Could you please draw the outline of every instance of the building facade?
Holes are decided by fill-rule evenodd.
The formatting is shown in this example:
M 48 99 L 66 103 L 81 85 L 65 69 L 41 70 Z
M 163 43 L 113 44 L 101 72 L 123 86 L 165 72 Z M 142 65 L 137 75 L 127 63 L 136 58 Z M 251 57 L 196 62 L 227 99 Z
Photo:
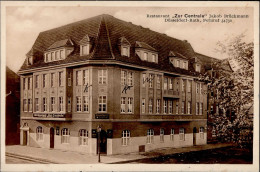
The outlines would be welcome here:
M 107 154 L 115 154 L 147 151 L 158 148 L 167 147 L 180 147 L 207 144 L 207 86 L 196 79 L 202 70 L 202 64 L 196 59 L 196 54 L 188 42 L 175 39 L 131 23 L 120 20 L 108 15 L 101 15 L 40 33 L 19 72 L 21 76 L 21 113 L 20 144 L 30 146 L 78 151 L 96 155 L 98 144 L 100 144 L 100 152 Z M 97 127 L 101 127 L 100 142 L 97 142 Z

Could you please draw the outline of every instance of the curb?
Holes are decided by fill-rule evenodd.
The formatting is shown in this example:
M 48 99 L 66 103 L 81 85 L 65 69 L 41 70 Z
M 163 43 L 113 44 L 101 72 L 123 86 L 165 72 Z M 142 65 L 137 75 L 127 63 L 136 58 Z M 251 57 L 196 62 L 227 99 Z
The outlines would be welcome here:
M 6 152 L 5 156 L 10 157 L 21 159 L 30 161 L 39 163 L 44 164 L 60 164 L 62 163 L 52 161 L 45 159 L 41 158 L 37 158 L 29 156 L 22 155 L 18 154 L 10 153 Z

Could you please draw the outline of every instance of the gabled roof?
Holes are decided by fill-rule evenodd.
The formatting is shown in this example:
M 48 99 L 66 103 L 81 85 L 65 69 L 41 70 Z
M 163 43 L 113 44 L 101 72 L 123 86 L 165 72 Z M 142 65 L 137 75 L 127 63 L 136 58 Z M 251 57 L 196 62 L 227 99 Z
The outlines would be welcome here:
M 67 58 L 63 60 L 46 63 L 45 64 L 43 56 L 31 65 L 27 66 L 25 62 L 20 70 L 36 68 L 48 66 L 53 66 L 61 64 L 83 61 L 90 59 L 112 59 L 126 63 L 149 67 L 161 70 L 165 70 L 182 74 L 193 75 L 195 71 L 189 62 L 189 70 L 186 70 L 173 67 L 169 62 L 168 56 L 170 51 L 174 51 L 179 56 L 185 57 L 188 59 L 193 59 L 195 55 L 194 51 L 190 44 L 187 42 L 170 37 L 164 34 L 153 31 L 149 29 L 138 26 L 128 22 L 117 19 L 112 16 L 104 14 L 63 26 L 40 33 L 35 42 L 33 48 L 41 53 L 41 54 L 49 48 L 57 47 L 56 42 L 70 38 L 74 44 L 74 51 Z M 158 51 L 158 64 L 153 63 L 140 60 L 140 58 L 135 53 L 135 49 L 130 47 L 130 57 L 128 58 L 122 57 L 118 45 L 118 39 L 124 36 L 130 44 L 133 45 L 137 44 L 138 47 L 143 47 Z M 79 46 L 81 40 L 87 35 L 93 39 L 92 50 L 90 54 L 85 56 L 80 56 Z M 61 42 L 57 45 L 63 45 Z
M 90 41 L 90 37 L 87 35 L 89 34 L 85 35 L 82 39 L 82 40 L 79 41 L 79 44 L 82 45 L 88 44 Z
M 60 40 L 53 43 L 47 50 L 58 48 L 68 46 L 73 46 L 73 41 L 72 43 L 71 39 L 63 39 L 65 40 Z
M 127 39 L 123 36 L 124 37 L 120 37 L 119 40 L 119 45 L 130 45 L 131 47 L 131 45 Z
M 158 51 L 156 49 L 144 42 L 142 42 L 136 41 L 135 47 L 142 48 L 154 51 Z

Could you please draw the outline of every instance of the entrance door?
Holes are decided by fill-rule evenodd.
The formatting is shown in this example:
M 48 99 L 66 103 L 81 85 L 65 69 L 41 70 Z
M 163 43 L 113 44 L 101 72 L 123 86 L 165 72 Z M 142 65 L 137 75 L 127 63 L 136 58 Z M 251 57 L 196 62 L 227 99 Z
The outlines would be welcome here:
M 50 148 L 54 148 L 54 128 L 50 128 Z
M 28 136 L 27 135 L 27 131 L 23 131 L 23 145 L 27 145 Z
M 107 153 L 107 135 L 106 131 L 102 130 L 100 134 L 100 153 L 105 154 Z
M 193 129 L 193 145 L 196 145 L 196 135 L 197 131 L 195 130 L 197 130 L 195 126 Z

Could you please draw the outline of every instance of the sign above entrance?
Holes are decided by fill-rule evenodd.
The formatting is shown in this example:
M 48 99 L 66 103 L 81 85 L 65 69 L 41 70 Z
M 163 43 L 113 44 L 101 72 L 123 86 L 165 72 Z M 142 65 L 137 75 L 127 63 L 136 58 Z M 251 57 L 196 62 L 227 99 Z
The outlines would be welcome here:
M 65 114 L 44 114 L 40 113 L 42 114 L 35 113 L 34 112 L 33 117 L 46 118 L 65 118 Z
M 95 114 L 95 119 L 109 119 L 109 114 Z

